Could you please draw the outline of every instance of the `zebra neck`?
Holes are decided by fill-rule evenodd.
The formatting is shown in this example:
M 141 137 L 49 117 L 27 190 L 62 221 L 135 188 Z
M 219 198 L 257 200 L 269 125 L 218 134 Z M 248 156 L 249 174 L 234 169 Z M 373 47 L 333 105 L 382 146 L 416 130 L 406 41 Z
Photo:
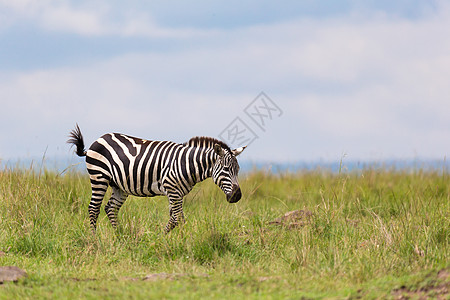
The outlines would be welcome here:
M 199 152 L 199 155 L 196 155 L 195 158 L 198 168 L 198 171 L 199 177 L 195 180 L 197 183 L 202 181 L 212 176 L 212 174 L 215 161 L 216 163 L 217 156 L 213 150 L 214 149 L 209 149 L 207 148 Z

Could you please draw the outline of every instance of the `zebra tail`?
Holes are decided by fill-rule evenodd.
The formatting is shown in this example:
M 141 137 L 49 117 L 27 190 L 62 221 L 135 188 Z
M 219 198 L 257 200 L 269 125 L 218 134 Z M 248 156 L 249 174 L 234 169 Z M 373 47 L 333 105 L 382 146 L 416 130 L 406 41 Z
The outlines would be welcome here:
M 75 129 L 71 131 L 69 135 L 69 139 L 67 141 L 68 144 L 71 144 L 76 146 L 76 154 L 81 157 L 86 155 L 83 136 L 79 127 L 77 123 Z

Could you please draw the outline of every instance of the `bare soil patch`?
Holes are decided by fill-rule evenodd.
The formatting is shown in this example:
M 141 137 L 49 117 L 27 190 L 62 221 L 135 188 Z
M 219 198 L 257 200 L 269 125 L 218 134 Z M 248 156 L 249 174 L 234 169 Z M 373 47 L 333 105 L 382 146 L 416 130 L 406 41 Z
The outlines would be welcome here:
M 312 212 L 308 210 L 293 210 L 295 211 L 291 211 L 287 212 L 282 216 L 268 223 L 270 224 L 277 225 L 291 229 L 305 226 L 306 225 L 311 223 Z
M 123 280 L 140 281 L 138 280 L 145 281 L 149 281 L 170 280 L 174 280 L 179 278 L 188 277 L 194 277 L 192 278 L 201 277 L 209 277 L 209 275 L 207 274 L 196 274 L 176 273 L 153 273 L 147 275 L 142 278 L 128 277 L 123 278 Z
M 23 270 L 15 266 L 0 266 L 0 284 L 2 284 L 9 281 L 16 282 L 20 279 L 26 277 L 27 277 L 27 273 Z
M 444 269 L 438 272 L 436 281 L 432 280 L 430 284 L 424 287 L 416 289 L 412 289 L 405 286 L 400 287 L 399 289 L 395 289 L 392 293 L 395 299 L 401 300 L 416 299 L 449 299 L 450 293 L 450 289 L 449 270 Z

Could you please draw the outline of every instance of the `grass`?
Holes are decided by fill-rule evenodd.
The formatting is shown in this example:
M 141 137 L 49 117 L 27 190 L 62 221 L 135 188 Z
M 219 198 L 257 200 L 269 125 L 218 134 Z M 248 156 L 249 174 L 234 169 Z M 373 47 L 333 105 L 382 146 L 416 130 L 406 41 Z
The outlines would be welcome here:
M 449 220 L 450 186 L 447 172 L 417 170 L 412 172 L 368 169 L 358 173 L 334 173 L 315 171 L 276 175 L 262 172 L 253 172 L 240 177 L 243 199 L 236 204 L 228 204 L 222 192 L 209 180 L 196 186 L 185 199 L 184 209 L 187 223 L 166 235 L 162 231 L 168 219 L 168 205 L 166 197 L 146 198 L 130 197 L 119 212 L 119 230 L 112 229 L 103 210 L 99 218 L 97 236 L 90 233 L 87 211 L 90 194 L 89 180 L 86 174 L 73 172 L 60 175 L 47 171 L 16 170 L 4 169 L 0 174 L 0 252 L 0 266 L 14 265 L 26 270 L 29 276 L 17 282 L 0 285 L 0 299 L 49 298 L 220 298 L 231 297 L 238 299 L 282 298 L 335 299 L 422 297 L 449 297 Z M 274 223 L 276 219 L 293 210 L 301 210 L 305 213 L 298 220 Z

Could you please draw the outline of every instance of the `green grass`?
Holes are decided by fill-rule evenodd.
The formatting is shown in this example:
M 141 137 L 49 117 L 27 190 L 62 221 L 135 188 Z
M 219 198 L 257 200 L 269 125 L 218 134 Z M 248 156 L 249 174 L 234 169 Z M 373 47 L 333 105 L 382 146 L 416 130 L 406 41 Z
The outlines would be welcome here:
M 87 209 L 91 192 L 88 177 L 85 173 L 68 173 L 60 176 L 56 173 L 6 169 L 0 172 L 0 252 L 0 266 L 14 265 L 26 270 L 29 276 L 19 282 L 0 285 L 0 299 L 49 298 L 215 298 L 251 299 L 270 298 L 326 298 L 337 299 L 419 297 L 449 297 L 449 223 L 450 181 L 447 173 L 419 170 L 412 172 L 367 169 L 359 173 L 304 172 L 296 174 L 273 175 L 262 171 L 241 176 L 242 200 L 236 204 L 228 204 L 222 192 L 209 180 L 196 186 L 185 199 L 184 210 L 187 222 L 166 235 L 162 231 L 168 219 L 168 202 L 165 197 L 147 198 L 129 197 L 119 214 L 119 229 L 113 230 L 102 208 L 99 219 L 97 235 L 93 236 L 89 228 Z M 312 213 L 294 226 L 281 226 L 270 222 L 290 211 L 299 209 Z M 159 273 L 151 280 L 142 280 L 145 276 Z

